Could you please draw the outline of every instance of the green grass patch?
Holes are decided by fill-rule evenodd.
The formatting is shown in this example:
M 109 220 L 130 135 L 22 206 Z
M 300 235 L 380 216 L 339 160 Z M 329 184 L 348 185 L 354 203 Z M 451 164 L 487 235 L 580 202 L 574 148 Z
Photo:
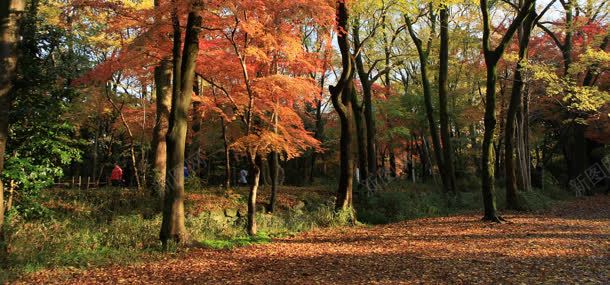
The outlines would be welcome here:
M 204 240 L 200 242 L 204 246 L 215 249 L 232 249 L 238 247 L 247 246 L 255 244 L 262 244 L 271 242 L 273 239 L 264 233 L 260 233 L 253 237 L 246 236 L 242 237 L 227 239 L 216 239 Z

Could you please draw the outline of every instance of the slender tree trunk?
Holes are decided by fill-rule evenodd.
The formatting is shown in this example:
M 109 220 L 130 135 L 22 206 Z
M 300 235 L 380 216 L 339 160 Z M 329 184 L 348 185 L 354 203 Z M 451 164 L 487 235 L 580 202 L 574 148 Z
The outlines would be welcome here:
M 271 152 L 269 156 L 269 166 L 271 174 L 271 193 L 270 200 L 267 211 L 270 213 L 273 213 L 275 209 L 276 203 L 277 197 L 276 199 L 278 185 L 279 171 L 279 157 L 277 152 Z
M 493 154 L 494 150 L 493 145 L 493 136 L 496 124 L 495 103 L 495 86 L 496 80 L 495 63 L 487 66 L 487 83 L 486 102 L 484 122 L 485 130 L 483 138 L 481 162 L 482 171 L 481 175 L 482 179 L 482 183 L 484 206 L 484 219 L 496 221 L 498 219 L 495 199 L 494 194 L 494 173 Z
M 336 3 L 337 9 L 337 39 L 339 48 L 341 53 L 342 67 L 342 71 L 337 83 L 335 86 L 329 86 L 333 105 L 339 116 L 341 129 L 340 142 L 340 172 L 339 183 L 335 208 L 338 210 L 344 210 L 351 207 L 352 195 L 353 161 L 351 145 L 352 141 L 353 118 L 352 111 L 352 98 L 354 90 L 353 81 L 354 72 L 353 61 L 350 51 L 349 42 L 347 38 L 347 25 L 349 18 L 348 10 L 345 1 L 338 0 Z
M 324 123 L 322 117 L 322 99 L 317 100 L 316 107 L 316 129 L 314 137 L 321 142 L 323 142 L 324 134 Z M 309 182 L 312 183 L 314 182 L 314 177 L 316 173 L 316 165 L 317 153 L 314 151 L 311 156 L 311 170 L 309 178 Z M 323 89 L 325 78 L 323 74 L 320 85 Z M 322 97 L 322 93 L 320 96 Z
M 439 83 L 439 104 L 441 139 L 443 147 L 443 158 L 445 181 L 446 181 L 445 190 L 452 192 L 456 192 L 456 179 L 452 145 L 451 142 L 449 126 L 449 117 L 447 108 L 448 98 L 448 67 L 449 63 L 448 54 L 449 49 L 448 32 L 449 34 L 448 27 L 449 12 L 447 6 L 443 5 L 440 11 L 440 42 Z
M 279 156 L 277 152 L 274 151 L 269 154 L 269 160 L 268 158 L 270 171 L 271 193 L 270 200 L 267 211 L 270 213 L 273 213 L 275 209 L 278 184 L 279 172 Z M 277 113 L 273 115 L 274 131 L 277 135 L 278 129 L 278 115 Z M 302 163 L 307 163 L 304 159 Z
M 25 8 L 25 1 L 21 0 L 5 0 L 0 5 L 0 83 L 0 175 L 4 169 L 5 153 L 9 132 L 9 114 L 12 102 L 10 93 L 13 88 L 13 82 L 16 76 L 17 58 L 17 54 L 19 42 L 18 22 Z M 0 261 L 4 259 L 6 251 L 4 231 L 4 215 L 5 211 L 4 202 L 4 194 L 3 181 L 0 180 Z
M 375 123 L 372 108 L 372 81 L 369 77 L 370 73 L 366 71 L 364 65 L 361 51 L 355 56 L 355 67 L 362 85 L 363 97 L 362 107 L 357 108 L 354 106 L 354 114 L 356 121 L 356 125 L 357 129 L 359 146 L 359 168 L 366 166 L 366 171 L 360 170 L 361 175 L 361 179 L 368 182 L 369 178 L 375 180 L 377 172 L 377 157 L 375 141 Z M 356 21 L 353 28 L 353 36 L 356 49 L 360 49 L 362 44 L 359 37 L 359 21 Z M 374 190 L 374 184 L 369 184 L 369 189 Z M 359 137 L 362 135 L 364 136 L 364 141 Z M 360 117 L 364 114 L 364 120 Z M 365 156 L 362 159 L 360 156 Z M 361 159 L 365 162 L 360 162 Z
M 262 160 L 258 154 L 248 153 L 249 160 L 252 177 L 248 199 L 248 206 L 247 233 L 251 236 L 255 236 L 257 233 L 257 225 L 255 216 L 256 214 L 256 201 L 257 195 L 260 179 L 261 174 Z
M 192 101 L 192 118 L 191 129 L 193 134 L 192 139 L 187 150 L 187 152 L 191 165 L 185 165 L 188 167 L 192 167 L 192 171 L 190 173 L 191 176 L 199 177 L 203 177 L 203 170 L 200 166 L 201 162 L 202 144 L 202 134 L 203 112 L 201 111 L 201 107 L 202 103 L 198 100 Z M 193 94 L 198 97 L 201 97 L 203 92 L 202 86 L 201 79 L 197 74 L 195 77 L 193 87 Z
M 373 177 L 375 179 L 377 171 L 376 143 L 376 133 L 375 118 L 373 113 L 372 92 L 371 87 L 369 84 L 367 90 L 364 94 L 364 114 L 366 126 L 366 143 L 367 155 L 368 171 L 368 175 Z
M 140 169 L 142 170 L 141 179 L 141 185 L 142 189 L 146 189 L 147 183 L 146 179 L 147 177 L 147 160 L 145 148 L 145 132 L 142 132 L 140 138 L 140 149 L 141 153 L 140 162 Z M 146 83 L 142 81 L 142 85 L 141 87 L 142 91 L 141 96 L 141 101 L 143 114 L 142 119 L 142 130 L 146 129 L 146 123 L 147 115 L 146 111 L 147 99 L 147 90 Z
M 505 133 L 504 137 L 505 143 L 505 160 L 506 182 L 506 204 L 508 209 L 520 209 L 517 198 L 517 180 L 514 159 L 514 147 L 513 143 L 515 139 L 515 125 L 517 113 L 522 107 L 522 96 L 524 85 L 522 71 L 524 64 L 527 59 L 527 50 L 529 43 L 530 34 L 537 16 L 533 6 L 528 16 L 521 27 L 519 35 L 519 59 L 516 67 L 514 73 L 513 85 L 507 114 Z M 520 181 L 525 181 L 526 177 L 523 177 L 523 172 L 520 172 Z M 518 137 L 517 141 L 522 141 L 522 137 Z
M 475 124 L 473 123 L 469 125 L 469 136 L 471 145 L 472 155 L 472 160 L 476 176 L 480 176 L 481 170 L 480 162 L 480 158 L 477 157 L 477 154 L 480 153 L 479 149 L 479 145 L 477 141 L 478 132 Z
M 426 112 L 426 116 L 429 126 L 436 161 L 443 184 L 444 189 L 447 191 L 448 187 L 447 177 L 445 174 L 445 169 L 441 147 L 441 143 L 438 134 L 436 122 L 434 118 L 434 112 L 432 102 L 432 91 L 429 80 L 427 67 L 428 63 L 428 56 L 431 44 L 431 36 L 428 40 L 427 47 L 424 51 L 422 42 L 414 32 L 412 22 L 407 18 L 407 27 L 410 35 L 417 49 L 420 63 L 420 69 L 424 99 L 424 105 Z M 435 18 L 432 14 L 430 18 Z M 433 24 L 436 21 L 432 20 Z
M 522 189 L 524 191 L 530 191 L 532 186 L 531 181 L 530 152 L 528 139 L 529 135 L 528 133 L 529 127 L 527 118 L 529 115 L 526 105 L 528 100 L 527 91 L 524 91 L 522 104 L 525 104 L 517 111 L 516 126 L 516 144 L 515 148 L 516 152 L 516 172 L 518 173 L 517 178 L 517 185 L 518 189 Z
M 390 169 L 390 173 L 391 177 L 397 177 L 397 171 L 396 167 L 397 167 L 396 163 L 396 159 L 395 155 L 394 150 L 395 149 L 391 148 L 389 150 L 389 157 Z
M 96 183 L 96 184 L 100 181 L 97 179 L 97 175 L 98 171 L 97 167 L 99 163 L 98 159 L 99 139 L 99 122 L 95 130 L 93 148 L 91 155 L 92 155 L 92 164 L 91 175 Z
M 429 144 L 427 139 L 423 134 L 422 136 L 422 145 L 423 153 L 426 159 L 425 160 L 424 172 L 423 177 L 432 177 L 434 184 L 437 184 L 436 177 L 433 172 L 432 165 L 432 158 L 430 152 Z
M 519 26 L 520 26 L 534 4 L 534 0 L 525 0 L 522 7 L 502 38 L 498 46 L 494 49 L 491 48 L 491 43 L 490 39 L 491 31 L 491 24 L 489 16 L 489 9 L 487 0 L 480 0 L 480 8 L 482 13 L 483 23 L 483 49 L 487 73 L 485 110 L 484 121 L 485 128 L 483 138 L 481 164 L 482 170 L 481 181 L 482 179 L 482 193 L 484 204 L 484 215 L 483 220 L 498 222 L 503 220 L 497 213 L 494 191 L 493 141 L 496 125 L 496 87 L 497 75 L 496 68 L 499 61 L 503 54 L 506 47 Z
M 391 48 L 391 44 L 386 33 L 386 18 L 384 15 L 383 22 L 384 33 L 383 37 L 384 41 L 384 46 L 385 64 L 386 68 L 390 67 Z M 390 137 L 389 147 L 390 155 L 390 168 L 391 177 L 397 177 L 398 170 L 397 172 L 396 158 L 394 148 L 394 138 Z M 384 85 L 386 89 L 386 98 L 389 98 L 391 95 L 391 85 L 390 72 L 388 71 L 384 76 Z M 390 119 L 386 116 L 386 121 L 388 128 L 392 128 L 393 125 Z M 407 79 L 403 83 L 404 89 L 405 87 L 405 92 L 408 91 L 409 84 Z
M 228 190 L 231 186 L 231 169 L 230 150 L 228 138 L 227 133 L 227 124 L 221 116 L 220 120 L 221 120 L 222 135 L 223 139 L 225 167 L 225 174 L 224 187 Z
M 364 114 L 362 105 L 358 102 L 357 95 L 352 96 L 352 112 L 354 119 L 356 135 L 357 144 L 358 160 L 358 168 L 360 179 L 361 185 L 368 185 L 369 179 L 369 172 L 367 150 L 366 132 L 366 128 L 364 120 Z
M 183 54 L 180 55 L 181 44 L 180 25 L 176 10 L 173 15 L 174 33 L 174 75 L 171 107 L 167 140 L 167 159 L 166 192 L 164 200 L 163 218 L 160 235 L 160 240 L 165 247 L 169 238 L 179 243 L 186 243 L 188 238 L 185 226 L 184 203 L 184 155 L 188 125 L 187 118 L 190 105 L 195 75 L 196 60 L 199 50 L 199 36 L 202 20 L 201 12 L 202 6 L 201 1 L 195 1 L 188 16 Z

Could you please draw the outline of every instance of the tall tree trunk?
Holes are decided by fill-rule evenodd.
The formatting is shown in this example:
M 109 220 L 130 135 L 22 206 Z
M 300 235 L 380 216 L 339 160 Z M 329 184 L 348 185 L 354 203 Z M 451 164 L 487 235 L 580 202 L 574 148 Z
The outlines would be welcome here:
M 354 94 L 352 97 L 352 112 L 354 119 L 356 136 L 358 157 L 358 173 L 360 180 L 361 185 L 365 185 L 369 186 L 369 177 L 369 172 L 367 150 L 366 130 L 363 106 L 358 102 L 357 95 Z
M 314 137 L 322 143 L 324 139 L 324 124 L 322 114 L 322 99 L 324 95 L 324 86 L 326 77 L 325 73 L 327 69 L 327 63 L 326 58 L 328 54 L 327 52 L 324 52 L 324 62 L 319 85 L 320 87 L 320 91 L 319 98 L 316 102 L 316 108 L 315 125 L 316 127 Z M 313 150 L 311 157 L 311 170 L 309 178 L 309 183 L 314 183 L 314 177 L 316 173 L 316 169 L 315 165 L 316 163 L 317 153 Z
M 320 98 L 316 103 L 316 128 L 314 137 L 321 142 L 323 142 L 324 136 L 324 123 L 322 117 L 322 101 Z M 314 182 L 314 178 L 316 174 L 316 165 L 317 153 L 314 151 L 311 156 L 311 170 L 309 178 L 309 182 L 312 183 Z M 325 78 L 323 74 L 320 84 L 322 90 L 324 86 Z M 320 94 L 321 98 L 323 94 Z
M 517 198 L 517 180 L 514 159 L 514 147 L 513 143 L 515 139 L 515 125 L 517 112 L 522 108 L 522 96 L 524 85 L 522 71 L 527 60 L 527 54 L 530 35 L 534 25 L 537 16 L 535 12 L 535 7 L 532 6 L 530 12 L 520 28 L 519 37 L 519 58 L 514 73 L 513 85 L 507 114 L 506 125 L 504 137 L 505 143 L 505 151 L 506 199 L 506 204 L 508 209 L 520 209 Z M 520 181 L 525 181 L 524 172 L 519 172 Z M 517 141 L 522 141 L 520 136 Z
M 275 209 L 277 189 L 278 188 L 279 168 L 279 156 L 276 151 L 272 151 L 269 155 L 269 161 L 271 189 L 271 193 L 270 200 L 267 211 L 270 213 L 273 213 Z M 277 135 L 278 129 L 278 115 L 276 112 L 273 116 L 274 131 Z M 305 159 L 302 163 L 306 163 Z
M 91 173 L 90 173 L 93 178 L 94 182 L 99 185 L 99 181 L 97 175 L 98 171 L 97 167 L 99 163 L 98 155 L 99 143 L 99 131 L 100 133 L 99 126 L 99 121 L 97 126 L 96 124 L 96 127 L 94 137 L 93 149 L 91 154 L 92 156 L 92 166 Z
M 434 112 L 432 102 L 432 90 L 428 76 L 428 71 L 427 67 L 428 63 L 428 57 L 431 47 L 432 36 L 428 38 L 427 46 L 424 51 L 422 40 L 418 38 L 413 29 L 413 25 L 409 19 L 405 18 L 408 30 L 417 50 L 420 63 L 420 69 L 424 99 L 424 105 L 426 112 L 426 117 L 428 122 L 436 161 L 445 191 L 447 191 L 448 187 L 447 177 L 445 174 L 445 169 L 440 140 L 438 135 L 437 126 L 434 116 Z M 430 15 L 433 24 L 434 22 L 435 24 L 434 15 Z M 434 23 L 432 29 L 434 31 Z
M 373 113 L 372 92 L 370 84 L 369 84 L 366 92 L 364 92 L 364 114 L 366 126 L 366 145 L 367 153 L 368 175 L 375 179 L 377 176 L 376 136 L 375 118 Z
M 267 211 L 270 213 L 274 213 L 277 197 L 276 199 L 278 185 L 279 171 L 279 156 L 277 152 L 271 152 L 269 156 L 269 163 L 271 183 L 271 193 L 270 200 Z
M 383 35 L 384 43 L 384 53 L 385 57 L 384 59 L 386 68 L 390 68 L 391 46 L 392 44 L 388 38 L 386 31 L 387 26 L 386 23 L 386 17 L 384 14 L 383 21 L 383 29 L 384 31 Z M 391 177 L 397 177 L 397 169 L 395 153 L 394 148 L 394 138 L 390 137 L 389 145 L 390 157 L 390 171 Z M 386 98 L 389 98 L 391 95 L 391 82 L 390 73 L 389 71 L 384 74 L 384 85 L 386 89 Z M 386 116 L 386 122 L 389 129 L 393 128 L 393 125 L 389 117 Z M 408 79 L 403 82 L 406 93 L 408 90 L 409 84 Z
M 187 151 L 188 156 L 190 165 L 185 166 L 193 168 L 189 175 L 197 177 L 202 177 L 203 170 L 201 166 L 202 142 L 202 133 L 203 113 L 201 110 L 202 103 L 198 100 L 192 101 L 192 119 L 191 128 L 193 135 Z M 203 96 L 202 81 L 200 76 L 196 75 L 195 76 L 193 87 L 193 94 L 198 97 Z
M 484 215 L 483 220 L 498 222 L 503 220 L 497 213 L 494 189 L 493 141 L 496 125 L 496 87 L 497 75 L 496 68 L 499 61 L 503 54 L 506 47 L 519 26 L 520 26 L 534 4 L 535 0 L 525 0 L 517 15 L 506 31 L 497 47 L 492 50 L 490 38 L 491 33 L 488 2 L 487 0 L 480 0 L 480 5 L 483 21 L 483 50 L 485 59 L 487 80 L 486 84 L 484 125 L 485 127 L 483 139 L 481 163 L 482 171 L 482 193 L 484 204 Z
M 396 159 L 394 149 L 390 147 L 389 150 L 389 156 L 390 172 L 390 176 L 393 177 L 397 177 L 397 170 Z
M 227 133 L 227 123 L 225 122 L 223 117 L 220 118 L 221 122 L 222 134 L 224 150 L 225 174 L 224 187 L 228 190 L 231 186 L 231 169 L 230 150 Z
M 484 206 L 484 219 L 495 221 L 499 221 L 494 194 L 494 173 L 493 154 L 494 150 L 493 145 L 493 137 L 496 124 L 495 103 L 495 96 L 496 68 L 495 64 L 487 65 L 487 88 L 485 113 L 484 122 L 485 130 L 482 144 L 481 171 Z
M 338 0 L 336 3 L 337 15 L 337 39 L 339 48 L 341 53 L 342 67 L 342 71 L 339 79 L 336 85 L 328 87 L 330 92 L 333 105 L 339 116 L 341 128 L 340 143 L 340 175 L 335 208 L 338 210 L 344 210 L 351 207 L 352 195 L 353 160 L 351 147 L 352 143 L 353 118 L 352 113 L 352 98 L 354 91 L 353 79 L 354 73 L 353 61 L 350 50 L 347 32 L 347 27 L 349 15 L 345 1 Z
M 0 5 L 0 83 L 0 175 L 4 169 L 5 152 L 7 144 L 9 127 L 9 114 L 12 102 L 10 93 L 13 88 L 13 82 L 16 76 L 17 58 L 17 54 L 19 42 L 18 22 L 25 8 L 25 0 L 4 0 Z M 5 210 L 4 203 L 4 192 L 3 181 L 0 180 L 0 261 L 5 255 L 6 248 L 4 242 L 5 238 L 4 233 L 4 214 Z
M 248 155 L 250 162 L 250 166 L 252 177 L 248 199 L 247 224 L 247 232 L 250 236 L 254 236 L 257 234 L 256 211 L 256 201 L 259 184 L 260 180 L 262 165 L 262 160 L 259 154 L 249 152 Z
M 183 53 L 180 56 L 181 42 L 180 24 L 177 11 L 174 11 L 173 19 L 174 29 L 174 48 L 173 52 L 174 60 L 174 82 L 167 140 L 167 159 L 166 192 L 164 200 L 163 219 L 160 234 L 160 240 L 165 247 L 169 238 L 179 243 L 186 243 L 188 238 L 185 226 L 184 203 L 184 161 L 186 138 L 188 126 L 187 118 L 189 110 L 195 75 L 196 60 L 199 50 L 199 36 L 202 20 L 201 12 L 202 6 L 201 1 L 195 1 L 188 15 Z
M 528 120 L 529 114 L 527 106 L 529 98 L 528 93 L 525 89 L 522 98 L 522 107 L 517 111 L 516 122 L 516 136 L 515 141 L 516 161 L 517 185 L 517 189 L 521 189 L 524 191 L 530 191 L 532 187 L 531 176 L 531 163 L 529 144 L 529 133 L 528 135 L 529 127 Z
M 434 184 L 437 184 L 436 177 L 433 172 L 432 165 L 432 158 L 430 152 L 429 143 L 426 137 L 422 131 L 422 146 L 423 154 L 425 158 L 425 163 L 426 164 L 422 163 L 424 171 L 422 177 L 432 177 Z
M 362 180 L 366 182 L 373 191 L 375 183 L 368 183 L 371 179 L 374 181 L 377 175 L 377 157 L 375 141 L 375 123 L 372 108 L 372 86 L 373 82 L 370 78 L 370 70 L 368 73 L 365 69 L 362 57 L 362 50 L 355 56 L 355 67 L 362 85 L 363 97 L 362 107 L 357 108 L 354 106 L 354 113 L 358 135 L 364 135 L 364 141 L 358 138 L 359 146 L 359 161 L 361 160 L 360 156 L 364 155 L 365 162 L 359 162 L 359 168 L 366 166 L 366 171 L 360 170 Z M 359 31 L 360 28 L 358 19 L 356 20 L 353 29 L 353 34 L 355 49 L 358 50 L 362 48 L 362 43 L 360 42 Z M 357 113 L 357 110 L 362 112 L 362 114 Z M 364 114 L 364 120 L 360 117 Z
M 142 189 L 146 188 L 147 184 L 146 178 L 147 178 L 146 172 L 147 168 L 147 160 L 145 148 L 145 132 L 142 132 L 140 136 L 140 149 L 141 153 L 140 162 L 140 169 L 142 170 L 141 179 L 140 181 Z M 146 123 L 147 115 L 146 111 L 147 99 L 147 89 L 146 82 L 141 82 L 142 86 L 141 87 L 142 91 L 141 96 L 142 112 L 143 110 L 142 121 L 142 129 L 144 130 L 146 127 Z
M 475 124 L 470 124 L 469 130 L 469 134 L 473 156 L 472 154 L 473 163 L 475 168 L 475 172 L 476 176 L 480 176 L 481 170 L 480 160 L 476 155 L 479 151 L 479 146 L 477 140 L 477 136 L 478 132 L 477 132 Z
M 446 181 L 445 190 L 452 192 L 456 192 L 456 179 L 452 145 L 451 142 L 449 126 L 449 117 L 447 108 L 448 98 L 448 67 L 449 63 L 448 54 L 449 49 L 448 34 L 449 33 L 448 26 L 449 13 L 447 5 L 443 5 L 440 11 L 440 35 L 439 76 L 438 80 L 439 84 L 439 109 L 440 119 L 441 139 L 443 147 L 443 158 L 445 181 Z
M 155 67 L 154 74 L 156 93 L 156 114 L 155 125 L 153 131 L 152 143 L 153 159 L 153 190 L 159 197 L 163 197 L 165 187 L 167 152 L 166 138 L 168 129 L 172 97 L 171 82 L 171 63 L 168 59 L 163 59 L 159 66 Z

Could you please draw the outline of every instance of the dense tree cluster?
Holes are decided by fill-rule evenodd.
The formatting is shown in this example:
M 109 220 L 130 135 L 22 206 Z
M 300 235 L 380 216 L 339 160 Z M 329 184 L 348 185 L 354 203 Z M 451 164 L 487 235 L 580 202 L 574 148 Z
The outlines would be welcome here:
M 160 241 L 189 242 L 184 223 L 185 168 L 203 184 L 234 187 L 241 169 L 249 171 L 247 233 L 257 235 L 256 201 L 260 183 L 270 184 L 273 193 L 265 210 L 273 213 L 279 184 L 337 183 L 336 211 L 351 211 L 354 199 L 365 199 L 382 190 L 387 180 L 401 178 L 402 183 L 440 181 L 448 202 L 458 200 L 461 192 L 481 189 L 484 202 L 484 220 L 503 221 L 496 208 L 495 187 L 506 189 L 507 208 L 520 209 L 518 194 L 523 191 L 535 191 L 552 179 L 565 186 L 608 153 L 610 137 L 610 74 L 608 1 L 527 0 L 507 1 L 294 0 L 136 0 L 114 1 L 84 0 L 7 0 L 0 6 L 0 60 L 0 230 L 6 208 L 11 208 L 15 197 L 25 206 L 29 197 L 63 177 L 88 176 L 96 184 L 105 183 L 115 162 L 125 167 L 127 183 L 164 201 Z

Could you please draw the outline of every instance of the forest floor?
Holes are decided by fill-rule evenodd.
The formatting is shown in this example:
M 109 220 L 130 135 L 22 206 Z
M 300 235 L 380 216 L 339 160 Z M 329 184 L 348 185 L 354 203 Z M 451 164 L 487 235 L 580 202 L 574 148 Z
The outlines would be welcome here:
M 193 249 L 165 258 L 127 266 L 112 266 L 86 270 L 61 270 L 41 271 L 17 282 L 22 283 L 58 283 L 91 284 L 101 283 L 146 284 L 397 284 L 535 284 L 543 283 L 558 284 L 610 284 L 610 195 L 601 195 L 571 201 L 540 213 L 506 213 L 508 224 L 482 223 L 478 214 L 419 219 L 379 226 L 360 226 L 317 230 L 288 238 L 275 239 L 272 243 L 252 245 L 231 250 Z

